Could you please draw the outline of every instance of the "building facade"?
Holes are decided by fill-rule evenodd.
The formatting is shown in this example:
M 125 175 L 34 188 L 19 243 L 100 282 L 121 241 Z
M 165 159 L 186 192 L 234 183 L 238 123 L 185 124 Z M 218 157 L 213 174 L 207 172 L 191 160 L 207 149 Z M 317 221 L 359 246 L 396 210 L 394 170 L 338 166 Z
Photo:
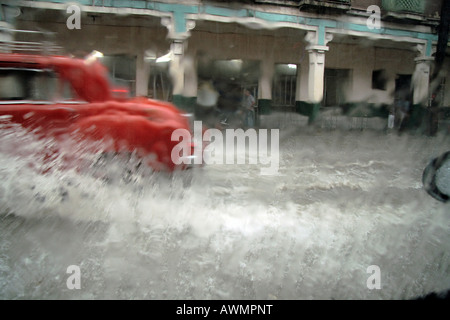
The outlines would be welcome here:
M 399 100 L 408 100 L 411 105 L 411 119 L 413 126 L 422 119 L 428 106 L 433 87 L 440 86 L 440 107 L 450 107 L 450 84 L 444 84 L 450 68 L 447 57 L 437 82 L 430 82 L 437 43 L 442 1 L 410 0 L 293 0 L 214 1 L 200 0 L 174 1 L 117 0 L 39 1 L 16 1 L 4 0 L 1 5 L 0 16 L 4 38 L 9 37 L 5 28 L 50 31 L 52 39 L 68 53 L 82 56 L 96 49 L 104 54 L 104 60 L 116 82 L 128 86 L 134 94 L 172 101 L 178 106 L 191 111 L 198 108 L 199 91 L 205 83 L 210 84 L 221 94 L 227 94 L 228 100 L 222 105 L 232 104 L 231 91 L 248 88 L 257 98 L 260 115 L 276 111 L 292 111 L 308 117 L 312 123 L 321 110 L 334 107 L 354 116 L 366 116 L 387 117 L 390 109 Z

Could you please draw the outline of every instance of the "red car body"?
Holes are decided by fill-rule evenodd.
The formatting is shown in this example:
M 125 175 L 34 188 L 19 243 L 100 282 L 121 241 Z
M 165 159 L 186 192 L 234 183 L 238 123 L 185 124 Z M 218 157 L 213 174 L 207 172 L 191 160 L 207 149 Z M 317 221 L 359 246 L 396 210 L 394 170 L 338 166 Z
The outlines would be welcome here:
M 105 141 L 101 144 L 102 151 L 110 153 L 132 153 L 146 160 L 148 165 L 154 169 L 172 171 L 178 168 L 185 169 L 185 165 L 175 165 L 171 157 L 172 148 L 180 142 L 171 140 L 172 132 L 177 129 L 185 129 L 191 131 L 189 119 L 178 109 L 170 103 L 148 99 L 143 97 L 127 98 L 118 95 L 122 90 L 111 86 L 108 77 L 108 71 L 98 60 L 92 61 L 62 56 L 46 56 L 11 53 L 0 53 L 0 116 L 6 116 L 11 123 L 19 124 L 42 139 L 49 138 L 62 144 L 68 140 L 78 142 L 94 142 Z M 33 93 L 38 95 L 51 90 L 52 97 L 43 97 L 33 98 Z M 61 98 L 64 92 L 69 92 L 69 97 Z M 45 88 L 38 92 L 33 86 Z M 46 80 L 53 85 L 44 86 Z M 193 145 L 188 147 L 193 154 Z M 193 156 L 189 154 L 180 156 Z

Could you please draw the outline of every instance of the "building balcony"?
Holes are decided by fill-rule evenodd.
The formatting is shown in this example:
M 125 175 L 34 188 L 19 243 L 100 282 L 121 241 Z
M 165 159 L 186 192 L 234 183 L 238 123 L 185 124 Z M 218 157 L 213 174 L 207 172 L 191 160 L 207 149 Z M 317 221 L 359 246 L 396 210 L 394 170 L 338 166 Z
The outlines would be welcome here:
M 394 13 L 400 13 L 409 14 L 424 15 L 425 11 L 425 0 L 382 0 L 382 6 L 384 10 Z
M 351 7 L 351 0 L 300 0 L 299 5 L 300 9 L 306 11 L 310 10 L 315 11 L 348 11 Z

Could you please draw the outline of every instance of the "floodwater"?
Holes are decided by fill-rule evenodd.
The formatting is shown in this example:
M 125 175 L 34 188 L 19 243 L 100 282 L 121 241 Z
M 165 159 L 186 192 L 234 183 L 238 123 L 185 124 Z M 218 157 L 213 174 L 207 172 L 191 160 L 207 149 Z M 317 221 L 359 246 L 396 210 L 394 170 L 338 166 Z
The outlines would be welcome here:
M 450 149 L 450 137 L 443 133 L 433 137 L 410 134 L 387 133 L 377 129 L 351 130 L 288 126 L 280 130 L 280 164 L 278 175 L 261 175 L 259 165 L 211 165 L 170 176 L 152 175 L 138 176 L 127 182 L 120 180 L 107 181 L 73 171 L 58 171 L 40 174 L 26 164 L 26 159 L 5 152 L 9 139 L 18 139 L 17 132 L 2 135 L 0 159 L 0 298 L 5 299 L 409 299 L 450 288 L 450 205 L 436 201 L 422 189 L 422 170 L 432 158 Z M 67 281 L 71 275 L 67 270 L 72 265 L 80 267 L 80 289 L 68 289 Z M 379 266 L 379 289 L 369 288 L 370 266 Z M 29 137 L 22 135 L 27 146 L 38 148 Z

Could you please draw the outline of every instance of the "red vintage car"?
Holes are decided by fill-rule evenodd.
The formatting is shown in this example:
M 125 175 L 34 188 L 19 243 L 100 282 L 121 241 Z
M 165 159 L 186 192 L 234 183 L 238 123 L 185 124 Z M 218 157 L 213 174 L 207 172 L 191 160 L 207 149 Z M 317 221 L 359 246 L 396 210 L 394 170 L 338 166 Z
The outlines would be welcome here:
M 18 53 L 0 53 L 0 115 L 3 124 L 5 120 L 14 125 L 19 125 L 41 140 L 50 139 L 57 142 L 52 147 L 52 152 L 60 152 L 66 145 L 65 158 L 72 164 L 77 161 L 80 151 L 75 151 L 74 145 L 85 144 L 89 152 L 105 154 L 132 154 L 144 160 L 145 164 L 156 170 L 172 171 L 187 168 L 184 164 L 177 165 L 170 156 L 174 146 L 181 142 L 171 140 L 172 132 L 177 129 L 185 129 L 191 131 L 190 122 L 187 116 L 173 105 L 167 102 L 153 100 L 142 97 L 126 98 L 121 89 L 114 88 L 109 81 L 107 69 L 96 59 L 80 59 L 64 56 L 33 55 Z M 190 150 L 190 154 L 181 154 L 180 157 L 193 157 L 193 147 L 189 141 L 190 146 L 183 150 Z M 71 146 L 73 153 L 67 152 L 67 145 Z

